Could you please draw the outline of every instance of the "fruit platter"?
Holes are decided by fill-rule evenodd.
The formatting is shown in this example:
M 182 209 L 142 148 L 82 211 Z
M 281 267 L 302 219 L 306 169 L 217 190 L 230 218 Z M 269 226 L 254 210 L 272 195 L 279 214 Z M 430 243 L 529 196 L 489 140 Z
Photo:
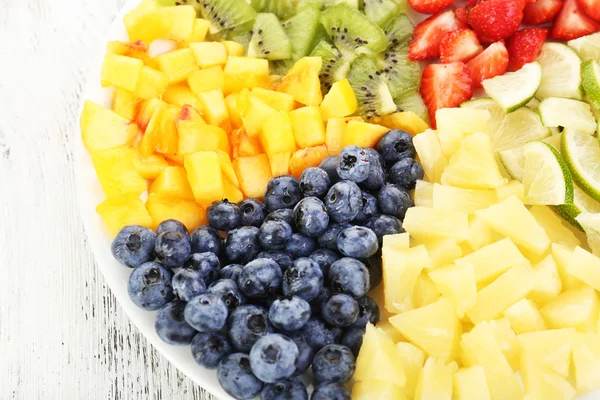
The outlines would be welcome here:
M 131 0 L 117 17 L 92 73 L 81 109 L 76 169 L 80 208 L 90 246 L 107 282 L 128 316 L 146 337 L 176 367 L 219 399 L 306 400 L 393 400 L 600 399 L 600 0 Z

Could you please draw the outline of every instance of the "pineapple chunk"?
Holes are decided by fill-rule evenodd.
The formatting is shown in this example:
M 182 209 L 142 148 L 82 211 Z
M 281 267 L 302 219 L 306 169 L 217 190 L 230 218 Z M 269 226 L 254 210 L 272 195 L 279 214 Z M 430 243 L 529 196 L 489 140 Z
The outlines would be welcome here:
M 517 337 L 507 318 L 503 318 L 489 322 L 493 330 L 495 338 L 501 350 L 509 364 L 514 371 L 518 370 L 521 350 L 517 341 Z
M 504 311 L 504 316 L 509 320 L 512 327 L 517 334 L 525 333 L 544 330 L 546 329 L 546 325 L 534 302 L 528 299 L 523 299 L 508 308 Z
M 375 147 L 379 141 L 389 130 L 388 128 L 378 125 L 372 124 L 357 120 L 352 120 L 347 123 L 346 129 L 343 133 L 341 142 L 342 148 L 351 145 L 362 147 Z
M 192 106 L 197 112 L 202 112 L 203 108 L 198 97 L 191 91 L 187 85 L 182 83 L 169 86 L 164 94 L 163 93 L 162 99 L 164 102 L 181 107 L 188 105 Z
M 397 311 L 397 305 L 401 305 L 412 292 L 416 282 L 423 268 L 430 265 L 429 257 L 425 246 L 419 246 L 407 249 L 399 249 L 387 246 L 382 249 L 383 277 L 383 281 L 385 297 L 385 306 L 388 311 L 392 312 Z
M 417 180 L 414 195 L 414 200 L 415 206 L 434 208 L 433 198 L 434 184 L 421 180 Z
M 225 102 L 230 118 L 231 124 L 232 122 L 233 128 L 237 129 L 243 126 L 243 122 L 238 107 L 237 109 L 237 104 L 239 93 L 231 93 L 225 98 Z
M 151 180 L 155 179 L 160 173 L 164 171 L 167 166 L 168 168 L 168 162 L 162 156 L 154 154 L 147 156 L 142 156 L 138 151 L 134 151 L 132 155 L 132 161 L 136 170 L 144 179 Z
M 166 29 L 163 34 L 162 38 L 177 41 L 188 41 L 192 35 L 196 18 L 196 11 L 193 6 L 183 5 L 176 7 L 159 7 L 159 14 Z
M 575 399 L 576 394 L 575 390 L 566 379 L 543 365 L 533 356 L 526 353 L 521 357 L 520 370 L 526 392 L 526 398 L 529 400 L 570 400 Z
M 191 42 L 203 42 L 207 35 L 210 26 L 210 22 L 204 19 L 200 18 L 195 18 L 192 29 L 192 33 L 188 40 Z
M 462 142 L 461 146 L 452 157 L 449 162 L 441 177 L 442 183 L 467 189 L 495 189 L 505 184 L 507 180 L 503 178 L 499 170 L 493 155 L 489 136 L 483 133 L 475 133 L 466 137 Z
M 193 200 L 169 197 L 161 193 L 150 193 L 146 203 L 146 207 L 153 221 L 153 229 L 156 229 L 161 222 L 170 219 L 174 219 L 182 222 L 190 232 L 198 227 L 207 223 L 205 209 L 198 204 Z
M 276 110 L 287 112 L 293 111 L 295 105 L 294 100 L 292 96 L 288 94 L 262 88 L 257 87 L 252 89 L 251 96 L 255 96 L 263 102 Z
M 304 170 L 311 167 L 317 167 L 328 155 L 328 151 L 325 145 L 310 147 L 298 150 L 293 154 L 290 160 L 290 172 L 294 177 L 299 178 Z
M 352 114 L 357 110 L 358 104 L 355 94 L 347 78 L 341 80 L 334 83 L 327 94 L 325 96 L 320 106 L 320 110 L 323 120 L 327 121 L 330 118 L 336 117 L 337 118 L 345 117 Z
M 573 342 L 572 356 L 573 362 L 573 374 L 576 388 L 578 394 L 584 394 L 590 392 L 595 391 L 600 389 L 600 335 L 593 333 L 578 334 Z
M 552 255 L 549 255 L 538 263 L 533 266 L 535 284 L 528 296 L 533 301 L 539 306 L 543 306 L 558 296 L 562 289 L 562 284 L 555 261 Z
M 413 111 L 406 111 L 402 112 L 398 112 L 384 116 L 375 120 L 377 123 L 391 129 L 396 129 L 403 130 L 412 134 L 413 136 L 423 132 L 429 129 L 429 125 Z
M 521 353 L 525 353 L 536 358 L 543 366 L 566 378 L 569 374 L 569 369 L 572 347 L 576 332 L 572 329 L 559 329 L 557 330 L 548 330 L 536 332 L 532 332 L 518 335 L 517 340 L 519 347 Z
M 101 83 L 103 87 L 113 86 L 115 87 L 124 89 L 132 92 L 136 90 L 141 71 L 144 65 L 143 61 L 139 59 L 120 55 L 111 54 L 107 54 L 102 67 L 101 78 Z
M 287 74 L 282 80 L 279 86 L 278 91 L 291 95 L 299 103 L 310 106 L 316 106 L 320 105 L 323 99 L 319 78 L 319 74 L 322 62 L 320 57 L 304 57 L 297 61 Z
M 423 167 L 425 175 L 429 182 L 440 182 L 442 174 L 447 166 L 449 161 L 443 153 L 436 131 L 432 130 L 428 130 L 414 137 L 413 143 Z
M 428 353 L 428 355 L 446 361 L 452 359 L 456 349 L 460 330 L 453 303 L 451 299 L 442 297 L 437 301 L 427 306 L 400 314 L 390 318 L 389 321 L 400 333 L 414 344 L 418 346 Z
M 563 220 L 547 206 L 534 205 L 530 208 L 530 212 L 534 217 L 538 223 L 545 231 L 553 243 L 563 244 L 572 247 L 578 246 L 582 243 L 579 240 L 568 227 L 563 224 Z
M 475 214 L 471 214 L 473 215 L 469 215 L 469 236 L 467 240 L 464 244 L 467 245 L 470 251 L 476 251 L 482 249 L 482 248 L 491 244 L 494 242 L 494 236 L 492 231 L 487 224 L 483 218 Z
M 467 214 L 455 211 L 445 211 L 424 207 L 411 207 L 406 213 L 403 225 L 404 229 L 412 236 L 416 238 L 420 237 L 451 238 L 455 238 L 460 241 L 468 239 L 468 219 Z
M 455 362 L 446 365 L 443 361 L 429 357 L 420 373 L 415 395 L 415 400 L 452 400 L 452 380 L 454 372 L 458 368 Z
M 198 151 L 194 153 L 188 154 L 184 156 L 184 163 L 190 185 L 196 201 L 203 205 L 207 205 L 215 201 L 221 200 L 225 197 L 225 193 L 219 157 L 215 152 Z
M 565 328 L 572 327 L 581 332 L 595 332 L 600 310 L 600 301 L 597 294 L 592 287 L 586 286 L 582 286 L 563 293 L 542 308 L 540 311 L 546 322 L 552 328 Z
M 137 108 L 139 100 L 133 93 L 121 88 L 117 88 L 114 95 L 112 103 L 112 110 L 119 115 L 124 118 L 130 121 L 134 120 L 137 112 Z
M 220 150 L 226 153 L 230 151 L 226 132 L 222 129 L 218 127 L 185 120 L 180 120 L 177 124 L 179 138 L 178 145 L 178 150 L 179 154 L 184 155 L 200 151 L 213 151 Z
M 221 126 L 221 124 L 228 121 L 229 117 L 226 105 L 224 100 L 223 93 L 220 89 L 213 90 L 199 93 L 198 95 L 204 114 L 204 116 L 209 124 L 216 126 Z
M 431 261 L 431 265 L 428 269 L 434 270 L 441 267 L 446 266 L 462 256 L 462 250 L 455 238 L 438 238 L 420 237 L 414 240 L 414 244 L 421 244 L 425 245 Z
M 477 132 L 486 132 L 487 121 L 490 119 L 490 113 L 486 110 L 459 108 L 444 108 L 436 111 L 436 120 L 439 138 L 442 149 L 446 157 L 450 158 L 460 147 L 464 136 Z
M 485 322 L 477 325 L 468 333 L 462 334 L 461 345 L 465 366 L 469 367 L 479 365 L 484 368 L 487 383 L 490 393 L 492 399 L 523 399 L 523 391 L 511 367 L 505 357 L 495 337 L 491 323 Z
M 151 217 L 145 207 L 144 204 L 137 195 L 131 194 L 127 194 L 122 196 L 108 199 L 101 203 L 96 207 L 96 211 L 100 215 L 108 229 L 111 236 L 116 236 L 119 231 L 125 226 L 130 225 L 140 225 L 148 228 L 152 228 L 153 222 Z
M 283 111 L 277 111 L 264 123 L 260 135 L 262 145 L 268 155 L 272 155 L 284 152 L 294 152 L 296 149 L 296 144 L 289 115 Z
M 126 119 L 114 112 L 86 99 L 84 106 L 80 122 L 82 135 L 82 139 L 87 149 L 92 153 L 117 147 L 130 144 L 134 141 L 138 133 L 138 127 Z
M 485 371 L 482 366 L 477 365 L 467 368 L 462 368 L 455 372 L 453 379 L 453 399 L 458 400 L 491 400 L 490 394 L 486 380 Z
M 436 302 L 441 296 L 441 294 L 438 290 L 435 284 L 427 274 L 423 272 L 417 279 L 413 292 L 409 299 L 406 301 L 410 300 L 411 309 L 416 309 L 421 308 Z
M 176 199 L 194 200 L 194 196 L 190 185 L 188 181 L 187 173 L 185 168 L 177 166 L 169 166 L 154 180 L 150 186 L 149 191 L 150 194 L 154 193 L 158 193 L 164 196 Z
M 159 68 L 167 77 L 169 85 L 185 81 L 190 73 L 198 69 L 193 52 L 190 48 L 183 48 L 161 54 L 155 57 L 155 59 L 158 64 Z
M 259 154 L 259 155 L 247 157 L 238 157 L 233 162 L 234 169 L 240 182 L 240 188 L 246 197 L 251 197 L 259 199 L 262 199 L 268 183 L 272 177 L 268 157 L 264 154 Z
M 224 79 L 224 73 L 221 66 L 214 66 L 204 69 L 196 70 L 189 75 L 187 79 L 188 84 L 191 90 L 197 95 L 203 92 L 218 89 L 223 89 L 225 84 Z
M 433 195 L 433 208 L 442 210 L 463 212 L 469 214 L 481 209 L 486 209 L 497 202 L 497 197 L 495 192 L 491 190 L 464 189 L 438 184 L 434 184 Z
M 389 321 L 387 317 L 381 319 L 376 328 L 380 330 L 395 343 L 401 342 L 401 341 L 405 340 L 403 337 Z M 374 299 L 379 299 L 375 292 L 372 292 L 368 295 Z M 384 315 L 385 313 L 385 308 L 381 308 Z M 382 323 L 381 321 L 386 321 Z M 379 291 L 382 293 L 382 290 Z M 381 302 L 377 302 L 378 304 Z
M 514 195 L 518 197 L 521 202 L 524 202 L 524 187 L 522 183 L 516 180 L 512 180 L 504 185 L 497 188 L 496 191 L 498 201 L 503 201 L 508 198 Z
M 275 177 L 283 175 L 289 175 L 290 173 L 289 163 L 292 156 L 292 152 L 283 152 L 269 155 L 269 162 L 271 170 L 272 176 Z
M 419 348 L 410 343 L 404 342 L 400 342 L 395 345 L 406 377 L 406 382 L 403 388 L 405 394 L 407 398 L 412 399 L 414 398 L 419 376 L 425 361 L 425 353 Z
M 124 146 L 96 152 L 92 154 L 92 161 L 98 177 L 98 179 L 107 198 L 111 198 L 120 197 L 126 194 L 132 194 L 138 196 L 144 192 L 147 188 L 146 180 L 142 178 L 135 168 L 132 160 L 133 150 L 128 147 Z
M 406 400 L 410 399 L 404 394 L 402 387 L 388 381 L 372 380 L 368 380 L 370 381 L 358 382 L 353 385 L 352 392 L 352 400 Z
M 325 127 L 318 108 L 314 106 L 306 106 L 289 112 L 289 117 L 296 142 L 300 148 L 320 145 L 325 144 Z
M 161 96 L 167 89 L 168 83 L 166 75 L 162 72 L 148 66 L 144 66 L 140 72 L 135 93 L 136 97 L 143 99 L 150 99 Z
M 567 265 L 567 271 L 573 276 L 581 280 L 581 281 L 597 290 L 600 290 L 600 260 L 597 256 L 578 246 L 574 250 L 572 258 Z
M 265 122 L 271 118 L 276 112 L 276 110 L 266 104 L 255 96 L 250 96 L 250 91 L 245 90 L 240 93 L 237 102 L 237 106 L 246 131 L 249 136 L 253 137 L 259 135 Z
M 531 290 L 535 284 L 533 272 L 529 264 L 521 264 L 513 267 L 493 282 L 477 293 L 475 305 L 467 314 L 472 322 L 477 324 L 483 321 L 491 320 L 497 317 L 509 307 L 526 296 Z
M 566 290 L 569 290 L 583 285 L 583 282 L 569 272 L 568 267 L 573 257 L 574 249 L 570 247 L 559 244 L 552 244 L 552 255 L 556 263 L 557 268 L 559 273 L 563 288 Z
M 382 251 L 385 252 L 386 247 L 394 248 L 400 250 L 404 250 L 410 248 L 410 237 L 408 233 L 399 233 L 401 234 L 385 235 L 383 238 L 383 242 Z
M 228 57 L 227 50 L 223 44 L 219 42 L 200 42 L 196 43 L 190 43 L 190 49 L 192 49 L 196 62 L 200 68 L 208 68 L 213 66 L 224 65 L 226 64 Z
M 516 196 L 513 196 L 484 210 L 479 211 L 481 215 L 487 222 L 493 230 L 500 234 L 510 238 L 517 244 L 537 255 L 542 255 L 547 251 L 551 243 L 550 239 L 544 230 L 538 223 L 525 206 Z M 514 221 L 520 221 L 516 225 Z
M 244 56 L 246 51 L 243 45 L 239 43 L 232 41 L 222 41 L 221 43 L 224 45 L 227 51 L 228 56 Z
M 225 87 L 224 92 L 228 94 L 233 92 L 237 92 L 246 88 L 263 87 L 267 87 L 269 83 L 269 67 L 268 60 L 243 57 L 229 56 L 224 68 L 225 78 Z
M 454 302 L 456 312 L 459 318 L 462 318 L 468 310 L 469 310 L 475 305 L 477 290 L 474 271 L 472 265 L 462 264 L 455 264 L 446 266 L 430 272 L 429 276 L 436 286 L 439 291 L 442 295 L 452 299 Z

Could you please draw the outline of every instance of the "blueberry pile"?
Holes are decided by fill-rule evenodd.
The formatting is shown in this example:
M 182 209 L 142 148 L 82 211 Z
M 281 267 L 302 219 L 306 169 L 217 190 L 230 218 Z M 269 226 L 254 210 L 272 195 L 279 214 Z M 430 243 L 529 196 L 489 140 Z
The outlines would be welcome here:
M 122 229 L 113 241 L 112 252 L 116 259 L 133 270 L 128 283 L 128 293 L 134 303 L 147 311 L 157 310 L 155 328 L 160 338 L 171 345 L 190 345 L 194 360 L 203 367 L 217 370 L 218 379 L 224 390 L 236 399 L 251 399 L 260 394 L 262 400 L 308 399 L 307 389 L 299 377 L 310 367 L 314 378 L 313 400 L 351 398 L 343 384 L 351 378 L 367 323 L 376 324 L 379 319 L 379 307 L 366 293 L 381 281 L 380 249 L 383 236 L 402 232 L 402 218 L 413 203 L 408 192 L 423 175 L 423 169 L 416 160 L 411 134 L 393 129 L 372 150 L 348 145 L 339 155 L 325 159 L 319 167 L 306 169 L 299 180 L 290 176 L 276 177 L 269 182 L 263 202 L 249 198 L 236 205 L 226 200 L 215 202 L 207 208 L 208 226 L 200 227 L 190 234 L 182 223 L 172 220 L 162 222 L 156 232 L 139 226 L 128 226 Z

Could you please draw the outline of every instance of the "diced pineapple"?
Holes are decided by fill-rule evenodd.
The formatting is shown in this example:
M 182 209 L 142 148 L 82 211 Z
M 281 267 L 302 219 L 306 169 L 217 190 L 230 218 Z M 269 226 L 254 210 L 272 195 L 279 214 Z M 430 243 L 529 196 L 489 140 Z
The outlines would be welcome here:
M 400 249 L 390 246 L 382 248 L 383 280 L 385 299 L 385 306 L 388 311 L 393 312 L 397 310 L 396 306 L 402 304 L 405 300 L 413 291 L 416 281 L 424 267 L 428 267 L 430 263 L 429 257 L 425 246 L 421 246 L 405 249 Z
M 112 106 L 112 110 L 119 115 L 126 119 L 130 121 L 134 121 L 137 111 L 137 107 L 139 103 L 139 100 L 133 93 L 121 88 L 117 88 L 113 97 Z
M 197 43 L 190 43 L 189 48 L 193 50 L 193 54 L 198 65 L 202 68 L 207 68 L 219 65 L 224 65 L 227 63 L 228 55 L 227 50 L 223 44 L 219 42 L 199 42 Z
M 429 356 L 448 361 L 453 358 L 459 338 L 459 322 L 457 318 L 452 300 L 447 298 L 442 297 L 436 302 L 424 307 L 399 314 L 389 319 L 390 323 L 407 339 L 427 352 Z
M 138 133 L 138 127 L 126 119 L 114 112 L 88 100 L 85 101 L 80 121 L 82 135 L 82 139 L 87 149 L 92 153 L 117 147 L 130 144 L 134 141 Z
M 389 381 L 373 380 L 368 380 L 370 381 L 356 382 L 352 388 L 352 399 L 357 400 L 406 400 L 410 399 L 404 394 L 403 388 Z
M 271 169 L 272 176 L 275 177 L 283 175 L 290 175 L 289 163 L 292 156 L 292 152 L 280 152 L 282 153 L 277 153 L 269 156 L 269 162 Z
M 451 363 L 446 365 L 444 361 L 429 357 L 420 373 L 416 389 L 415 400 L 452 400 L 452 380 L 454 372 L 457 368 L 456 363 Z
M 261 131 L 264 123 L 272 117 L 277 111 L 255 96 L 250 96 L 250 92 L 244 89 L 240 94 L 237 100 L 237 106 L 246 131 L 250 137 L 258 136 Z
M 468 367 L 479 365 L 484 368 L 487 383 L 490 393 L 492 399 L 523 399 L 523 391 L 511 367 L 505 357 L 494 335 L 492 326 L 488 321 L 477 325 L 468 333 L 462 334 L 461 344 L 465 365 Z
M 159 7 L 159 14 L 166 29 L 163 34 L 162 38 L 177 41 L 188 41 L 192 35 L 196 18 L 196 11 L 193 6 L 183 5 L 176 7 Z
M 436 111 L 436 119 L 438 134 L 441 146 L 445 156 L 449 158 L 460 148 L 464 136 L 477 132 L 486 132 L 487 121 L 490 119 L 490 113 L 486 110 L 482 110 L 466 108 L 447 108 Z
M 532 332 L 518 335 L 517 340 L 519 347 L 521 353 L 525 353 L 535 358 L 543 365 L 561 376 L 566 377 L 569 375 L 569 369 L 572 347 L 576 332 L 572 329 L 557 329 L 555 330 L 548 330 L 536 332 Z
M 239 157 L 232 161 L 233 163 L 236 174 L 240 182 L 240 188 L 247 197 L 262 199 L 268 183 L 272 177 L 268 157 L 264 154 L 259 154 L 259 155 L 248 157 Z
M 260 135 L 261 142 L 264 149 L 269 156 L 284 152 L 294 152 L 296 149 L 296 144 L 289 115 L 283 111 L 278 111 L 271 115 L 269 119 L 264 122 Z
M 495 192 L 491 190 L 468 189 L 464 189 L 438 184 L 434 184 L 433 197 L 433 207 L 440 210 L 457 211 L 464 212 L 468 214 L 475 212 L 477 210 L 484 209 L 489 207 L 497 202 L 497 197 Z
M 299 178 L 304 170 L 311 167 L 317 167 L 328 155 L 328 151 L 325 145 L 310 147 L 298 150 L 293 154 L 290 160 L 290 172 L 294 177 Z
M 410 248 L 410 237 L 408 233 L 399 233 L 401 234 L 385 235 L 383 238 L 383 242 L 382 251 L 385 251 L 386 248 L 392 248 L 400 250 L 404 250 Z
M 429 129 L 429 125 L 415 113 L 412 111 L 406 111 L 402 112 L 398 112 L 376 119 L 376 122 L 391 129 L 396 129 L 403 130 L 412 134 L 413 136 L 423 132 Z
M 484 247 L 489 245 L 493 243 L 495 238 L 492 231 L 485 220 L 478 215 L 474 214 L 469 215 L 469 236 L 467 240 L 464 244 L 469 246 L 468 247 L 471 252 L 479 250 Z
M 102 218 L 109 231 L 111 236 L 115 236 L 124 226 L 131 225 L 140 225 L 148 228 L 152 228 L 153 222 L 151 217 L 145 207 L 144 204 L 137 195 L 131 194 L 128 194 L 108 199 L 101 203 L 96 207 L 96 211 Z
M 575 390 L 566 379 L 548 368 L 538 361 L 536 357 L 526 353 L 521 357 L 520 370 L 525 389 L 527 400 L 571 400 L 575 399 L 576 394 Z
M 185 81 L 189 75 L 198 68 L 195 60 L 193 51 L 189 48 L 183 48 L 161 54 L 155 57 L 155 59 L 158 64 L 159 68 L 167 77 L 169 85 Z
M 225 195 L 219 157 L 215 152 L 207 152 L 202 151 L 194 153 L 188 154 L 184 156 L 184 163 L 190 185 L 196 201 L 203 205 L 207 205 L 214 201 L 222 200 Z
M 567 291 L 563 293 L 542 308 L 540 311 L 546 322 L 552 328 L 565 328 L 572 327 L 581 332 L 595 332 L 600 310 L 600 301 L 597 294 L 592 287 L 586 286 L 582 286 Z
M 547 206 L 534 205 L 530 208 L 530 212 L 534 217 L 538 223 L 545 231 L 553 243 L 563 244 L 571 247 L 578 246 L 582 243 L 579 240 L 568 227 L 564 225 L 563 220 Z
M 306 106 L 289 112 L 289 117 L 292 126 L 295 139 L 298 147 L 303 148 L 325 144 L 325 126 L 320 114 L 318 106 Z
M 569 272 L 568 267 L 573 257 L 574 248 L 559 244 L 552 244 L 552 255 L 555 261 L 564 290 L 569 290 L 583 285 L 583 282 Z
M 257 87 L 252 89 L 251 96 L 255 96 L 263 102 L 271 107 L 276 110 L 288 112 L 292 111 L 294 108 L 294 99 L 291 95 L 284 93 L 271 90 L 264 89 L 264 88 Z
M 210 24 L 210 22 L 204 19 L 200 18 L 196 18 L 193 24 L 192 33 L 189 39 L 190 42 L 200 42 L 204 41 L 207 35 Z
M 143 0 L 138 6 L 123 17 L 123 22 L 127 30 L 129 40 L 133 42 L 140 40 L 149 43 L 162 37 L 166 28 L 159 12 L 159 7 L 154 0 Z
M 475 279 L 475 274 L 472 265 L 460 264 L 454 264 L 434 270 L 430 272 L 429 276 L 435 284 L 437 288 L 442 295 L 452 299 L 454 302 L 456 313 L 459 318 L 463 318 L 466 312 L 475 305 L 477 290 Z
M 377 329 L 381 330 L 388 337 L 395 343 L 397 343 L 405 340 L 398 330 L 389 322 L 387 317 L 381 319 L 379 323 L 377 323 Z M 378 297 L 374 296 L 374 292 L 372 292 L 368 295 L 374 299 L 378 299 Z M 383 307 L 381 312 L 385 313 L 385 309 Z M 380 292 L 383 293 L 382 289 Z M 380 288 L 381 286 L 377 287 Z
M 167 89 L 168 83 L 166 75 L 162 72 L 148 66 L 144 66 L 140 72 L 135 93 L 136 97 L 143 99 L 149 99 L 161 96 Z
M 224 73 L 221 66 L 214 66 L 203 69 L 197 70 L 188 75 L 187 81 L 190 88 L 194 93 L 198 95 L 203 92 L 218 89 L 224 89 Z
M 572 370 L 576 388 L 578 394 L 584 394 L 590 392 L 595 391 L 600 389 L 600 335 L 593 333 L 578 334 L 573 342 L 572 356 L 573 362 L 573 370 Z
M 238 108 L 237 107 L 237 101 L 240 93 L 231 93 L 225 98 L 225 102 L 231 122 L 234 128 L 239 128 L 243 126 L 243 122 Z
M 567 265 L 567 270 L 569 273 L 595 289 L 600 291 L 600 258 L 599 258 L 581 247 L 577 246 L 574 251 L 572 258 Z
M 102 67 L 101 78 L 102 87 L 114 86 L 115 87 L 124 89 L 132 92 L 136 90 L 141 71 L 144 65 L 142 60 L 130 57 L 112 54 L 107 54 Z
M 183 223 L 190 232 L 198 227 L 207 223 L 205 209 L 198 204 L 193 200 L 171 197 L 159 192 L 149 194 L 146 207 L 153 221 L 153 229 L 156 229 L 161 222 L 170 219 L 174 219 Z
M 514 371 L 518 370 L 521 350 L 517 341 L 517 337 L 507 318 L 500 318 L 500 319 L 489 322 L 494 334 L 494 336 L 504 356 L 513 370 Z
M 219 126 L 223 123 L 229 120 L 229 117 L 226 105 L 224 100 L 223 93 L 220 89 L 213 90 L 199 93 L 198 96 L 203 109 L 204 115 L 208 123 L 215 126 Z
M 304 57 L 297 61 L 282 80 L 279 86 L 278 91 L 290 94 L 297 101 L 302 104 L 310 106 L 317 106 L 322 103 L 323 97 L 321 91 L 319 76 L 319 72 L 321 68 L 321 57 Z
M 132 160 L 133 150 L 125 146 L 99 151 L 92 154 L 92 161 L 98 177 L 98 179 L 107 198 L 112 198 L 119 197 L 126 194 L 132 194 L 138 196 L 144 192 L 147 188 L 146 180 L 142 178 L 135 168 Z
M 132 160 L 135 168 L 138 173 L 145 179 L 149 180 L 153 180 L 162 172 L 168 167 L 168 162 L 162 156 L 154 154 L 147 156 L 142 156 L 137 150 L 132 153 Z
M 162 99 L 164 102 L 181 107 L 188 105 L 192 106 L 196 111 L 201 112 L 203 111 L 203 108 L 198 97 L 191 91 L 187 85 L 182 83 L 169 86 L 164 94 L 163 93 Z
M 177 166 L 168 166 L 152 183 L 149 189 L 149 193 L 158 193 L 164 196 L 176 199 L 194 200 L 194 196 L 190 186 L 185 168 Z
M 562 284 L 555 261 L 552 255 L 548 255 L 540 262 L 533 266 L 535 284 L 528 297 L 536 303 L 540 308 L 558 296 L 562 289 Z
M 490 394 L 486 380 L 485 371 L 482 366 L 477 365 L 467 368 L 462 368 L 455 372 L 453 379 L 453 399 L 458 400 L 491 400 Z
M 408 399 L 413 399 L 415 394 L 416 389 L 418 382 L 419 376 L 424 364 L 426 355 L 421 349 L 410 343 L 404 342 L 396 343 L 396 349 L 399 355 L 400 361 L 406 377 L 406 382 L 403 389 Z
M 536 305 L 532 300 L 526 299 L 522 299 L 505 310 L 504 315 L 510 322 L 512 327 L 517 334 L 525 333 L 544 330 L 546 329 L 546 325 Z
M 447 166 L 448 164 L 448 160 L 443 153 L 436 131 L 430 129 L 417 135 L 413 138 L 413 143 L 423 167 L 426 177 L 429 182 L 440 182 L 442 174 Z
M 222 41 L 221 43 L 224 45 L 227 51 L 228 56 L 244 56 L 246 51 L 243 45 L 239 43 L 232 41 Z
M 414 287 L 413 292 L 405 304 L 410 300 L 410 304 L 412 308 L 406 310 L 421 308 L 436 302 L 441 297 L 441 293 L 438 290 L 435 284 L 425 272 L 422 272 L 420 276 L 418 277 Z
M 503 201 L 508 198 L 514 195 L 518 197 L 520 201 L 524 202 L 524 187 L 522 183 L 515 180 L 511 180 L 506 184 L 497 188 L 496 191 L 498 201 Z
M 426 237 L 420 237 L 414 240 L 414 244 L 421 244 L 425 245 L 431 261 L 430 267 L 428 269 L 434 270 L 447 265 L 451 263 L 462 256 L 462 251 L 455 238 L 432 238 L 424 236 Z
M 240 91 L 246 88 L 263 87 L 267 87 L 269 83 L 269 67 L 268 60 L 244 57 L 229 56 L 224 69 L 225 77 L 225 93 L 230 93 Z
M 483 133 L 475 133 L 466 137 L 462 142 L 461 146 L 452 157 L 442 175 L 441 180 L 443 184 L 465 188 L 476 189 L 495 189 L 505 184 L 507 180 L 503 178 L 499 170 L 493 155 L 489 136 Z
M 411 207 L 406 213 L 403 225 L 404 229 L 412 236 L 416 238 L 420 237 L 445 238 L 455 238 L 459 241 L 467 240 L 468 236 L 468 219 L 467 214 L 455 211 L 445 211 L 424 207 Z
M 375 147 L 379 141 L 389 130 L 388 128 L 378 125 L 356 120 L 352 120 L 347 123 L 345 132 L 343 132 L 341 142 L 342 148 L 351 145 L 359 146 L 364 148 L 369 147 Z
M 481 216 L 485 219 L 492 229 L 500 234 L 511 238 L 515 244 L 519 245 L 537 255 L 542 255 L 547 251 L 551 243 L 550 239 L 544 230 L 521 201 L 515 196 L 513 196 L 484 210 L 479 211 Z M 516 225 L 514 221 L 520 221 Z
M 355 112 L 358 106 L 357 100 L 354 92 L 347 79 L 346 78 L 334 83 L 327 94 L 325 96 L 320 106 L 321 115 L 326 122 L 330 118 L 336 117 L 339 118 L 351 115 Z
M 234 185 L 228 180 L 224 177 L 223 184 L 224 184 L 225 194 L 225 199 L 233 203 L 238 203 L 243 200 L 244 200 L 244 196 L 240 189 L 238 188 Z
M 434 208 L 433 197 L 434 184 L 419 179 L 416 183 L 414 194 L 414 198 L 415 206 L 425 207 Z

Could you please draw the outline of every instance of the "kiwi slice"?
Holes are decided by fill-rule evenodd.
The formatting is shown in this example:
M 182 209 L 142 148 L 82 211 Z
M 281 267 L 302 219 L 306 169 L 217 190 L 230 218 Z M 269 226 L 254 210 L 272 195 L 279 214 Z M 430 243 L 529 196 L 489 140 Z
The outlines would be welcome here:
M 412 92 L 409 92 L 400 97 L 395 99 L 396 105 L 399 111 L 412 111 L 419 116 L 423 120 L 428 123 L 430 122 L 428 111 L 420 94 L 417 90 Z
M 259 13 L 256 18 L 252 31 L 252 36 L 248 48 L 248 56 L 253 57 L 271 60 L 283 60 L 291 58 L 292 54 L 292 45 L 276 15 L 272 13 Z
M 322 58 L 322 64 L 319 76 L 321 84 L 322 93 L 325 94 L 329 91 L 333 83 L 345 78 L 348 74 L 352 60 L 347 59 L 336 47 L 324 41 L 319 42 L 310 55 L 315 57 L 318 56 Z
M 282 24 L 284 30 L 292 45 L 292 59 L 295 61 L 309 54 L 313 47 L 314 39 L 318 32 L 324 30 L 320 22 L 320 11 L 313 7 L 309 7 L 300 12 L 293 17 Z
M 400 47 L 396 47 L 385 51 L 377 56 L 377 60 L 382 74 L 386 80 L 391 93 L 394 99 L 401 97 L 408 92 L 419 90 L 422 73 L 420 65 L 408 59 L 405 48 Z
M 351 54 L 371 54 L 383 51 L 388 47 L 388 40 L 383 30 L 377 25 L 367 19 L 365 15 L 358 10 L 351 7 L 344 3 L 341 3 L 328 8 L 321 14 L 321 22 L 332 39 L 334 44 L 346 57 L 351 58 Z
M 382 27 L 388 39 L 389 45 L 390 48 L 400 46 L 407 47 L 413 38 L 414 26 L 406 14 L 399 14 L 385 23 Z
M 359 9 L 359 0 L 298 0 L 297 10 L 302 10 L 308 7 L 316 7 L 322 11 L 334 5 L 344 3 L 351 7 L 355 9 Z
M 196 9 L 197 13 L 200 13 L 201 7 L 199 1 L 200 0 L 156 0 L 157 4 L 163 6 L 174 6 L 187 5 L 191 5 Z
M 292 17 L 296 14 L 297 10 L 297 6 L 298 0 L 251 0 L 251 5 L 257 12 L 262 13 L 272 13 L 276 15 L 280 20 L 284 20 L 288 19 Z
M 200 12 L 202 17 L 210 22 L 209 33 L 216 33 L 242 25 L 247 22 L 254 20 L 256 16 L 255 10 L 244 0 L 201 0 L 199 3 Z
M 220 35 L 228 40 L 234 41 L 243 45 L 247 51 L 252 35 L 252 30 L 254 23 L 254 19 L 243 24 L 228 30 L 220 33 Z
M 290 60 L 276 60 L 272 61 L 269 61 L 269 67 L 271 76 L 272 75 L 285 76 L 288 72 L 293 66 L 294 62 Z
M 379 72 L 377 63 L 374 59 L 364 55 L 360 55 L 352 64 L 347 78 L 356 95 L 358 103 L 358 108 L 357 113 L 367 120 L 389 114 L 395 112 L 397 108 L 384 77 Z
M 380 26 L 382 26 L 399 14 L 403 10 L 402 6 L 406 6 L 400 4 L 395 0 L 364 0 L 364 12 L 368 19 Z

